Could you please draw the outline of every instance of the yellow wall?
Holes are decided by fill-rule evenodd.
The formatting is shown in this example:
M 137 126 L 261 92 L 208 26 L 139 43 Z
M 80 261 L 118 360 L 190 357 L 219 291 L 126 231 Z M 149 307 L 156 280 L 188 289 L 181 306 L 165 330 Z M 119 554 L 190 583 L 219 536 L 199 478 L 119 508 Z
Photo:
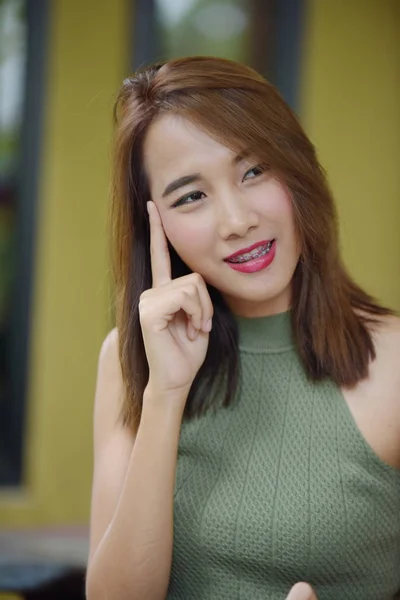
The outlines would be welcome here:
M 322 163 L 327 170 L 337 202 L 341 223 L 343 254 L 350 271 L 366 289 L 394 308 L 400 309 L 400 39 L 400 0 L 309 0 L 304 63 L 302 118 L 306 128 L 317 147 Z
M 101 342 L 109 327 L 106 217 L 109 180 L 109 142 L 112 130 L 111 111 L 115 92 L 127 70 L 130 20 L 128 0 L 52 0 L 51 34 L 43 168 L 41 179 L 37 266 L 31 353 L 31 368 L 25 490 L 20 493 L 1 493 L 0 498 L 0 524 L 45 524 L 87 521 L 91 480 L 92 431 L 92 407 L 97 357 Z M 327 170 L 337 199 L 342 226 L 343 249 L 346 262 L 358 281 L 390 305 L 400 309 L 400 109 L 400 2 L 396 0 L 308 0 L 303 77 L 303 120 Z
M 13 525 L 86 521 L 89 507 L 92 447 L 92 410 L 97 358 L 101 342 L 110 326 L 109 310 L 108 247 L 106 230 L 109 178 L 109 142 L 112 131 L 112 107 L 115 93 L 128 69 L 128 46 L 131 20 L 128 0 L 53 0 L 49 3 L 52 11 L 50 28 L 48 88 L 46 92 L 44 148 L 40 191 L 39 222 L 31 351 L 29 409 L 27 432 L 25 489 L 17 493 L 9 492 L 0 494 L 0 525 Z

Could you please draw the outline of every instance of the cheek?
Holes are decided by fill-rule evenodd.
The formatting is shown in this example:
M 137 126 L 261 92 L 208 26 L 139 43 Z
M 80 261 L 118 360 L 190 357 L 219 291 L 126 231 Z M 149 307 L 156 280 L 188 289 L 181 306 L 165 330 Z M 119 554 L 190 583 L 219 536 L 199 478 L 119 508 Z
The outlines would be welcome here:
M 286 190 L 285 186 L 278 182 L 274 182 L 274 186 L 269 190 L 267 206 L 268 206 L 268 211 L 277 219 L 282 222 L 290 220 L 293 220 L 292 201 L 288 190 Z
M 298 258 L 300 254 L 300 242 L 295 225 L 293 204 L 291 197 L 288 191 L 282 190 L 280 201 L 276 208 L 278 217 L 283 229 L 286 233 L 286 241 L 290 249 Z
M 178 254 L 189 266 L 205 253 L 206 249 L 210 247 L 210 243 L 209 238 L 211 230 L 200 226 L 200 223 L 187 217 L 184 219 L 163 219 L 164 230 L 168 239 Z
M 268 201 L 264 203 L 265 209 L 265 217 L 270 219 L 279 225 L 283 232 L 285 231 L 294 236 L 295 229 L 293 205 L 289 190 L 284 185 L 277 181 L 274 181 L 267 193 Z

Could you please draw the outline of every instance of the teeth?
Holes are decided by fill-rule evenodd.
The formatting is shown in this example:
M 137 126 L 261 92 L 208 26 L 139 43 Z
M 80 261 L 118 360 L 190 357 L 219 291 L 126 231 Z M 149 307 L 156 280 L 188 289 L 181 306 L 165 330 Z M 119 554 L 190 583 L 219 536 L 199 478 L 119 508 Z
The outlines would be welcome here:
M 259 258 L 267 254 L 270 250 L 273 240 L 266 245 L 258 247 L 252 251 L 233 258 L 229 260 L 229 262 L 236 263 L 241 263 L 246 262 L 250 260 L 254 260 L 255 258 Z

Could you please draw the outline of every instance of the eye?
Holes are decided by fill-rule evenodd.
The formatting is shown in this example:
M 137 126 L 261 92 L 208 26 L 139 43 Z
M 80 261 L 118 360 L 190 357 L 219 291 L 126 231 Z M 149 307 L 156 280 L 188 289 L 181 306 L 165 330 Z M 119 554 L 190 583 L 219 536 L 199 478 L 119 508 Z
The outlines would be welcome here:
M 252 179 L 262 174 L 265 170 L 262 166 L 263 165 L 256 165 L 250 169 L 246 172 L 243 178 L 243 180 Z
M 185 205 L 191 204 L 198 201 L 202 199 L 206 196 L 205 195 L 204 193 L 199 191 L 195 191 L 182 197 L 172 205 L 173 208 Z

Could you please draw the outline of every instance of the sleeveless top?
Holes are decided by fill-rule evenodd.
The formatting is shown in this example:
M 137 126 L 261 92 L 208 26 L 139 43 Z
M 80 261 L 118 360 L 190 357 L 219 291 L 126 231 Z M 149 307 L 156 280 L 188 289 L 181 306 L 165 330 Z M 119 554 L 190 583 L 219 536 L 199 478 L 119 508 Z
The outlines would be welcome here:
M 400 590 L 400 471 L 381 460 L 367 442 L 358 428 L 339 388 L 330 381 L 315 383 L 308 380 L 292 340 L 290 312 L 256 319 L 238 318 L 241 367 L 241 381 L 233 404 L 228 408 L 220 408 L 182 425 L 178 456 L 174 505 L 174 538 L 173 561 L 167 600 L 285 600 L 292 585 L 299 581 L 307 581 L 313 586 L 320 600 L 392 600 Z

